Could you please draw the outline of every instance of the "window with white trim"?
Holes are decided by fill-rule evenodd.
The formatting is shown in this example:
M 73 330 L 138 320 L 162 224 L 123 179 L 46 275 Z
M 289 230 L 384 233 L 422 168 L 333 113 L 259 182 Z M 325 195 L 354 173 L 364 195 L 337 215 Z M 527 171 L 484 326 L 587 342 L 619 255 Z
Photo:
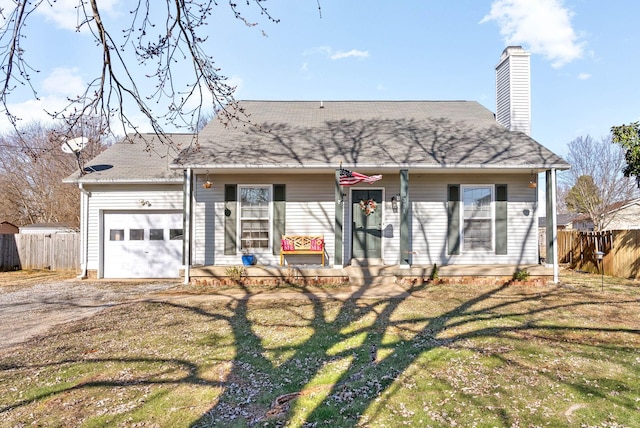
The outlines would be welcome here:
M 493 206 L 493 186 L 489 185 L 466 185 L 462 187 L 462 201 L 463 205 L 462 214 L 462 239 L 463 249 L 469 251 L 490 251 L 494 249 L 493 238 L 494 221 Z
M 239 191 L 240 219 L 239 218 L 240 230 L 240 250 L 264 249 L 268 249 L 270 244 L 270 214 L 271 186 L 240 186 Z

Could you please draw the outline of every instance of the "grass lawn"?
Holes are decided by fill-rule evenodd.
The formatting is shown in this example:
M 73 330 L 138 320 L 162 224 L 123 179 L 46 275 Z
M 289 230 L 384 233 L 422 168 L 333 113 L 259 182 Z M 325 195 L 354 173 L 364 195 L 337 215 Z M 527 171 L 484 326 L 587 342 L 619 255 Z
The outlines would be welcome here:
M 414 289 L 409 298 L 394 300 L 323 301 L 295 300 L 236 300 L 232 302 L 166 303 L 132 303 L 112 308 L 91 319 L 66 325 L 49 335 L 0 353 L 0 426 L 33 426 L 88 427 L 119 426 L 198 427 L 213 426 L 370 427 L 429 426 L 498 427 L 551 426 L 602 427 L 640 427 L 640 283 L 605 277 L 605 290 L 601 292 L 601 276 L 563 272 L 559 286 L 484 286 L 428 285 Z

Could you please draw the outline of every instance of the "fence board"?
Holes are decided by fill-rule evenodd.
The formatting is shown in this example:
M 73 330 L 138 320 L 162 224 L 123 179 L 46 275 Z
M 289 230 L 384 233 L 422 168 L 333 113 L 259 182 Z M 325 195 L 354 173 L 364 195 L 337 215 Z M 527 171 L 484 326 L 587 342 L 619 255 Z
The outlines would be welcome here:
M 78 233 L 61 233 L 59 234 L 28 234 L 0 235 L 0 270 L 24 269 L 79 270 L 80 237 Z
M 612 231 L 592 232 L 570 231 L 558 231 L 558 259 L 560 263 L 567 263 L 569 267 L 594 273 L 601 273 L 603 268 L 606 275 L 628 278 L 640 278 L 640 230 L 616 230 Z M 600 265 L 596 257 L 595 251 L 604 251 L 604 258 Z

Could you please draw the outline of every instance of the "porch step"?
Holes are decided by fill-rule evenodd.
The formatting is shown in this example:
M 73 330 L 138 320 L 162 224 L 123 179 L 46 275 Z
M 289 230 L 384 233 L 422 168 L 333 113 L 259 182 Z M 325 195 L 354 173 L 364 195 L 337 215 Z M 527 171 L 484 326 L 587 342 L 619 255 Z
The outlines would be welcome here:
M 351 285 L 359 287 L 365 285 L 374 287 L 377 286 L 393 285 L 397 283 L 397 276 L 356 276 L 348 278 Z
M 381 285 L 391 285 L 397 283 L 397 276 L 395 270 L 389 266 L 379 265 L 369 265 L 365 266 L 354 265 L 344 268 L 349 277 L 350 284 L 357 286 L 368 285 L 372 286 Z

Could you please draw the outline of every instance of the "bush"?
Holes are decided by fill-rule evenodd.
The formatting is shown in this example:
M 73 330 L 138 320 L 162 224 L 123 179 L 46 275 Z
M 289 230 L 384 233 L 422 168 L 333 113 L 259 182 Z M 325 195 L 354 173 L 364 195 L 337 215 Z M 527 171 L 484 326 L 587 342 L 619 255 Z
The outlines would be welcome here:
M 530 274 L 526 269 L 517 269 L 514 273 L 513 275 L 513 279 L 519 281 L 525 281 L 529 278 Z

